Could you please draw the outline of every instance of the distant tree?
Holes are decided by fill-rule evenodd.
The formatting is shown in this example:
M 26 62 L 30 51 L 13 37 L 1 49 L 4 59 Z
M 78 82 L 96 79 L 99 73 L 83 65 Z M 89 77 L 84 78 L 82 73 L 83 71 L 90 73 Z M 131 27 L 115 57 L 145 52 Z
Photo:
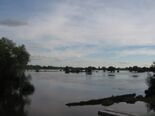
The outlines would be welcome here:
M 126 68 L 131 72 L 133 71 L 133 68 L 132 67 L 128 67 L 130 68 Z
M 102 67 L 103 72 L 107 71 L 106 70 L 106 67 Z
M 111 72 L 115 72 L 116 68 L 112 66 L 110 66 L 110 68 L 109 66 L 107 70 Z
M 101 68 L 102 67 L 98 66 L 97 70 L 101 70 Z
M 138 72 L 139 69 L 138 66 L 133 66 L 133 70 L 134 72 Z
M 64 70 L 66 74 L 70 73 L 70 69 L 67 65 L 64 69 Z
M 95 67 L 92 67 L 90 66 L 86 68 L 85 69 L 86 74 L 91 75 L 93 70 L 95 70 Z

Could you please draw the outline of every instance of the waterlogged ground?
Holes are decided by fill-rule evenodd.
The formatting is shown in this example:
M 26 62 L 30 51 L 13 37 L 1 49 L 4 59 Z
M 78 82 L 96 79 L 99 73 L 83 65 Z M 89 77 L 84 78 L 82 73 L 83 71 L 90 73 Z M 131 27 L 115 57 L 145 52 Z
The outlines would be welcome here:
M 35 90 L 34 94 L 30 97 L 31 101 L 30 105 L 25 108 L 28 112 L 28 116 L 98 116 L 97 113 L 98 111 L 103 109 L 106 108 L 124 112 L 134 114 L 138 116 L 154 116 L 155 114 L 153 111 L 150 111 L 146 104 L 142 102 L 136 102 L 136 104 L 129 104 L 123 103 L 115 104 L 109 107 L 105 107 L 100 105 L 92 106 L 84 106 L 68 107 L 65 105 L 66 103 L 82 101 L 86 100 L 93 99 L 108 97 L 114 95 L 118 95 L 131 93 L 135 93 L 138 95 L 144 95 L 144 90 L 147 89 L 147 84 L 146 86 L 145 80 L 147 76 L 147 73 L 142 73 L 136 74 L 139 76 L 137 77 L 133 77 L 134 74 L 126 71 L 122 71 L 119 73 L 115 73 L 115 76 L 108 76 L 109 73 L 100 71 L 98 72 L 93 72 L 92 75 L 86 75 L 85 73 L 73 74 L 66 74 L 63 72 L 28 72 L 32 77 L 32 82 L 35 86 Z

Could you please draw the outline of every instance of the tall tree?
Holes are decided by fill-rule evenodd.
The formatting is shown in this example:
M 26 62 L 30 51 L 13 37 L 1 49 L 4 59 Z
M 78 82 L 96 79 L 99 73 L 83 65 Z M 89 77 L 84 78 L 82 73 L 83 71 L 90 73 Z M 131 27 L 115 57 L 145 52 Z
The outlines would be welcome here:
M 12 41 L 6 38 L 1 38 L 0 41 L 0 115 L 5 116 L 13 115 L 14 116 L 26 116 L 25 105 L 26 105 L 30 102 L 29 101 L 28 95 L 32 94 L 34 91 L 34 86 L 30 83 L 29 78 L 30 80 L 30 76 L 25 75 L 24 71 L 25 73 L 26 66 L 29 60 L 30 55 L 29 54 L 26 50 L 24 46 L 25 45 L 18 46 Z
M 24 71 L 29 60 L 30 55 L 29 54 L 26 50 L 24 45 L 17 46 L 14 42 L 8 39 L 3 37 L 3 38 L 0 39 L 0 77 L 2 77 L 12 75 L 16 75 L 22 73 Z

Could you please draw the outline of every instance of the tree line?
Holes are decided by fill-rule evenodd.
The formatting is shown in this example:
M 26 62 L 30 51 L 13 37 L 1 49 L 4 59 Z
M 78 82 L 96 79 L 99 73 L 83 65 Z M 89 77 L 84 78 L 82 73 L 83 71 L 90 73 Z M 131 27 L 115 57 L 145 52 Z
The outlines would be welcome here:
M 146 67 L 132 66 L 123 68 L 111 66 L 107 67 L 103 66 L 104 67 L 99 66 L 99 67 L 90 66 L 86 67 L 78 67 L 66 66 L 62 67 L 61 65 L 61 67 L 55 66 L 48 66 L 32 65 L 27 65 L 27 68 L 25 69 L 30 70 L 36 70 L 34 71 L 39 72 L 41 70 L 56 70 L 65 71 L 67 73 L 73 73 L 88 72 L 97 71 L 102 70 L 104 72 L 108 71 L 114 73 L 114 72 L 118 72 L 122 70 L 132 72 L 138 72 L 136 73 L 145 72 L 155 72 L 155 64 L 153 61 L 153 63 L 150 67 Z

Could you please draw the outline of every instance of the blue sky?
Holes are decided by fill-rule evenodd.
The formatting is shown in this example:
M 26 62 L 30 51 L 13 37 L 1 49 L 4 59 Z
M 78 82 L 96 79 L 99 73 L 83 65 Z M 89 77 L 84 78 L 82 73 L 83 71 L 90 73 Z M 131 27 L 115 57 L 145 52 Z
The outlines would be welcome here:
M 128 66 L 136 65 L 143 66 L 149 66 L 155 59 L 155 0 L 0 0 L 0 36 L 9 38 L 19 44 L 25 44 L 27 49 L 31 55 L 31 64 L 48 65 L 63 66 L 67 65 L 78 66 L 87 66 L 91 65 L 96 66 L 108 66 L 112 65 L 121 67 Z

